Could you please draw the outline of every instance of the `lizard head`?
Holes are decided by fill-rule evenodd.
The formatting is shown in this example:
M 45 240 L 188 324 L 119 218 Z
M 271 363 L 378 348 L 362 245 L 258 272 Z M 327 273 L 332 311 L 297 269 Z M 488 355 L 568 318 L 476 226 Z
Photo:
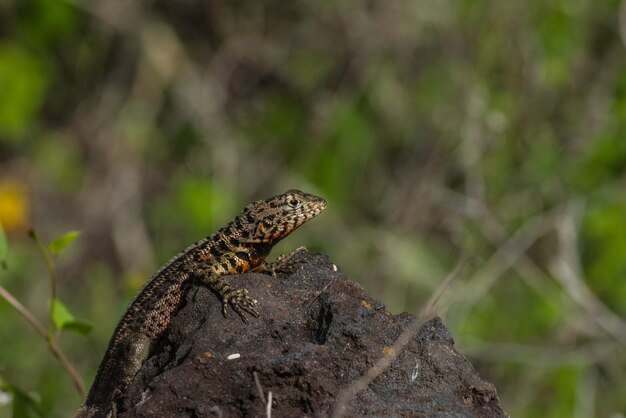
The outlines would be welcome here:
M 274 244 L 288 235 L 300 226 L 320 213 L 326 208 L 326 201 L 322 198 L 297 190 L 290 190 L 282 194 L 268 199 L 255 202 L 247 206 L 240 216 L 248 239 L 267 244 Z

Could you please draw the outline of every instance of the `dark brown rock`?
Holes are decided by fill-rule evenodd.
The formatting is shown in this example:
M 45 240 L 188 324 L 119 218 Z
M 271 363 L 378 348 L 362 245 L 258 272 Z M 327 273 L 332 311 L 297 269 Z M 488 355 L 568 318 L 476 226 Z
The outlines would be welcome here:
M 326 256 L 305 254 L 293 274 L 273 278 L 262 274 L 248 274 L 229 278 L 232 286 L 244 286 L 258 299 L 261 318 L 251 318 L 247 326 L 231 311 L 228 318 L 223 318 L 216 296 L 203 287 L 193 288 L 187 299 L 187 304 L 175 318 L 167 336 L 158 346 L 155 353 L 144 365 L 129 388 L 118 411 L 118 417 L 208 417 L 265 416 L 266 403 L 262 400 L 254 380 L 255 371 L 265 394 L 271 391 L 273 396 L 272 417 L 329 416 L 339 391 L 361 376 L 382 356 L 415 317 L 409 314 L 393 315 L 379 302 L 368 297 L 360 286 L 333 269 L 333 265 Z M 466 359 L 455 350 L 453 338 L 438 317 L 426 323 L 393 363 L 348 405 L 345 416 L 498 417 L 507 417 L 500 405 L 494 386 L 481 378 Z M 228 360 L 231 354 L 239 354 L 240 358 Z

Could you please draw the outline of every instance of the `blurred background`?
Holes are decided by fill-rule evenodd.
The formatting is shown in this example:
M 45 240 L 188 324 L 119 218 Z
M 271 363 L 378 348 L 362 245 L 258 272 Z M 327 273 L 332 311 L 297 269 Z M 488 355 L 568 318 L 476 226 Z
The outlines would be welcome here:
M 7 270 L 0 270 L 0 283 L 45 323 L 50 296 L 46 266 L 26 231 L 32 226 L 46 243 L 72 229 L 82 235 L 57 259 L 58 296 L 74 315 L 94 325 L 89 336 L 63 331 L 59 343 L 90 386 L 116 321 L 143 282 L 163 263 L 190 243 L 224 225 L 248 203 L 295 187 L 327 198 L 328 211 L 280 244 L 273 256 L 301 245 L 324 253 L 394 312 L 418 312 L 461 258 L 469 260 L 457 278 L 444 292 L 438 307 L 460 350 L 485 377 L 496 385 L 505 410 L 514 417 L 624 417 L 626 367 L 626 9 L 620 0 L 562 0 L 498 1 L 492 0 L 252 1 L 0 0 L 0 220 L 8 241 Z M 0 381 L 39 402 L 40 416 L 69 417 L 81 401 L 75 389 L 38 334 L 4 299 L 0 299 Z M 12 416 L 11 396 L 0 391 L 0 417 Z

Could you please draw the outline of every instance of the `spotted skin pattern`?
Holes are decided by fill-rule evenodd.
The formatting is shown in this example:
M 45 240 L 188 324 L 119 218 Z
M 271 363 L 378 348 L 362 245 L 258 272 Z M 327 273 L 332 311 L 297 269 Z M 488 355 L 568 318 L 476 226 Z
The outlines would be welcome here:
M 283 194 L 248 205 L 234 220 L 214 234 L 194 243 L 174 257 L 153 275 L 136 296 L 118 323 L 85 402 L 76 413 L 75 418 L 116 416 L 116 400 L 126 389 L 156 343 L 168 327 L 172 317 L 180 308 L 181 304 L 194 281 L 202 283 L 218 294 L 222 302 L 222 312 L 226 317 L 228 305 L 247 323 L 246 314 L 257 317 L 256 301 L 249 295 L 247 290 L 231 288 L 223 276 L 254 271 L 274 274 L 289 268 L 291 256 L 301 248 L 286 256 L 280 257 L 275 264 L 264 262 L 273 246 L 304 223 L 321 213 L 326 208 L 326 201 L 319 197 L 296 190 L 289 190 Z

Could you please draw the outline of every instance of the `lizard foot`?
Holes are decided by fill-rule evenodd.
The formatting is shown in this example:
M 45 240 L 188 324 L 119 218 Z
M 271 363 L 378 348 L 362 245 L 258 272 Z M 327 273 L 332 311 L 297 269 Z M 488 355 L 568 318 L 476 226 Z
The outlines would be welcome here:
M 224 316 L 227 317 L 227 306 L 230 305 L 235 312 L 240 316 L 244 323 L 249 323 L 244 313 L 247 313 L 255 317 L 259 317 L 260 315 L 256 307 L 256 300 L 252 299 L 247 289 L 229 289 L 229 291 L 222 296 L 222 311 Z
M 255 317 L 260 317 L 259 313 L 256 308 L 256 301 L 252 299 L 247 290 L 243 288 L 239 289 L 233 289 L 223 277 L 212 272 L 209 268 L 195 270 L 194 275 L 214 292 L 218 294 L 222 303 L 222 314 L 227 318 L 227 307 L 230 305 L 235 312 L 240 316 L 244 323 L 247 323 L 245 312 Z
M 264 262 L 258 267 L 252 271 L 268 274 L 276 278 L 277 273 L 289 273 L 293 271 L 296 265 L 303 262 L 302 260 L 293 259 L 297 254 L 303 251 L 307 251 L 306 247 L 302 246 L 297 248 L 288 254 L 279 256 L 276 261 L 272 263 Z

